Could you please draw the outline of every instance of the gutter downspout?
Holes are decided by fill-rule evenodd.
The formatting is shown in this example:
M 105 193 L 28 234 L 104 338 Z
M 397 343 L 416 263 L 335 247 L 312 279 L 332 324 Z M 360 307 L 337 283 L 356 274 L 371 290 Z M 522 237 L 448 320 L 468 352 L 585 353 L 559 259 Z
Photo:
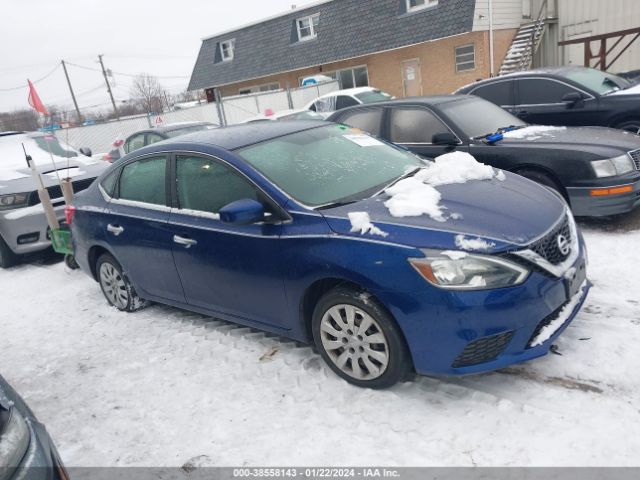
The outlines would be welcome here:
M 493 4 L 492 0 L 488 0 L 488 4 L 489 12 L 488 11 L 489 19 L 489 39 L 490 73 L 490 77 L 495 77 L 494 62 L 494 43 L 493 20 Z

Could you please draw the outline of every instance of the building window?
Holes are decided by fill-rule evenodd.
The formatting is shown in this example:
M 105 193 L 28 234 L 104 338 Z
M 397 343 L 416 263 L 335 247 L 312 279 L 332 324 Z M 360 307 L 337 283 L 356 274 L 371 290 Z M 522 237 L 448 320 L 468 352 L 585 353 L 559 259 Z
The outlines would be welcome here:
M 405 0 L 406 2 L 407 12 L 417 11 L 428 7 L 435 6 L 438 4 L 438 0 Z
M 456 68 L 456 72 L 460 72 L 472 70 L 476 69 L 475 62 L 475 43 L 474 44 L 456 47 L 455 52 Z
M 314 15 L 297 19 L 296 23 L 299 41 L 304 41 L 316 38 L 317 34 L 317 30 L 319 19 L 319 13 Z
M 229 40 L 220 43 L 220 49 L 222 61 L 228 61 L 233 60 L 234 56 L 234 46 L 235 40 Z
M 369 86 L 368 73 L 367 66 L 358 66 L 353 68 L 337 70 L 332 72 L 322 72 L 322 74 L 338 81 L 339 83 L 340 89 L 344 89 Z M 308 76 L 298 78 L 301 86 L 303 79 Z
M 272 91 L 280 89 L 280 82 L 274 82 L 270 83 L 259 85 L 248 87 L 244 87 L 239 90 L 239 94 L 244 95 L 242 94 L 247 94 L 265 92 Z

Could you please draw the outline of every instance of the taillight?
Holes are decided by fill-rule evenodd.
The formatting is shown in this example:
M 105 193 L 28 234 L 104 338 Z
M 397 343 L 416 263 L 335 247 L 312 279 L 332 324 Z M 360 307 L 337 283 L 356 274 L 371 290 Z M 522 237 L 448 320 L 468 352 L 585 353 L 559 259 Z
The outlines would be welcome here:
M 112 163 L 113 159 L 109 152 L 107 154 L 103 156 L 103 160 L 108 161 L 110 163 Z
M 64 211 L 66 224 L 70 226 L 74 218 L 75 212 L 75 207 L 71 205 L 66 205 Z

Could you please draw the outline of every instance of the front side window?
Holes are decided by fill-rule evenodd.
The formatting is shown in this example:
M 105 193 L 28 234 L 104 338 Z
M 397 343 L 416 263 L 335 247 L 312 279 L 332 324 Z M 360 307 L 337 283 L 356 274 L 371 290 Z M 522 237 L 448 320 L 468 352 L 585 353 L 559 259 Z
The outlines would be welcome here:
M 120 175 L 119 190 L 119 199 L 148 203 L 156 205 L 166 205 L 166 156 L 156 156 L 135 161 L 124 166 Z
M 427 7 L 434 6 L 438 4 L 438 0 L 406 0 L 406 7 L 408 12 L 419 10 Z
M 425 109 L 417 108 L 399 108 L 391 110 L 390 129 L 390 140 L 395 143 L 408 144 L 416 143 L 421 144 L 430 144 L 434 135 L 438 133 L 445 133 L 450 131 L 443 122 L 439 119 L 431 112 Z
M 522 126 L 524 122 L 500 107 L 481 98 L 472 96 L 470 97 L 460 97 L 454 100 L 438 105 L 442 114 L 450 120 L 450 124 L 455 125 L 467 135 L 467 138 L 474 138 L 495 132 L 502 128 L 513 126 Z
M 176 184 L 179 206 L 180 208 L 217 214 L 222 207 L 232 202 L 243 199 L 249 199 L 258 200 L 258 194 L 254 187 L 242 176 L 229 167 L 210 159 L 196 156 L 178 156 L 176 160 Z
M 234 46 L 235 40 L 229 40 L 220 43 L 220 47 L 221 55 L 223 61 L 231 61 L 234 57 Z
M 558 104 L 562 103 L 562 98 L 569 93 L 580 93 L 572 87 L 563 83 L 547 79 L 539 78 L 533 79 L 522 79 L 516 81 L 516 86 L 518 93 L 518 105 L 525 105 L 552 104 Z
M 319 14 L 314 15 L 302 18 L 296 20 L 296 24 L 298 33 L 298 37 L 299 41 L 303 41 L 311 39 L 317 37 L 317 29 L 319 21 Z
M 455 54 L 456 72 L 461 72 L 475 69 L 475 43 L 470 45 L 461 46 L 455 48 Z
M 346 115 L 339 121 L 342 123 L 362 130 L 374 136 L 379 136 L 381 131 L 382 116 L 383 110 L 378 108 L 379 109 L 373 109 L 362 111 L 357 111 Z
M 368 198 L 410 170 L 425 165 L 419 158 L 401 149 L 392 146 L 360 132 L 341 125 L 329 125 L 283 136 L 241 149 L 236 152 L 261 173 L 289 195 L 306 205 L 319 206 Z

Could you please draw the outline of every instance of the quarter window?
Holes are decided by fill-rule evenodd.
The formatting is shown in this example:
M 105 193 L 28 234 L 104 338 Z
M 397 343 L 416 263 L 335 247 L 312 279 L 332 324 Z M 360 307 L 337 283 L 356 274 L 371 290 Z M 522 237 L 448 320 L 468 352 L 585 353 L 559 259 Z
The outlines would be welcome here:
M 524 79 L 516 81 L 518 92 L 518 104 L 523 105 L 550 104 L 557 104 L 562 103 L 562 98 L 569 93 L 579 93 L 578 91 L 565 84 L 551 80 L 539 78 L 541 79 Z
M 166 205 L 166 189 L 165 185 L 166 161 L 166 157 L 162 156 L 142 159 L 128 164 L 123 167 L 119 185 L 119 198 L 122 199 L 158 205 Z
M 456 72 L 461 72 L 475 69 L 475 43 L 470 45 L 460 46 L 455 49 Z
M 391 110 L 390 133 L 391 142 L 404 144 L 419 143 L 432 143 L 433 134 L 449 132 L 450 131 L 442 121 L 438 119 L 435 115 L 426 109 L 409 108 L 403 109 L 395 109 Z
M 220 43 L 220 48 L 221 56 L 223 61 L 231 61 L 234 57 L 234 50 L 235 40 L 229 40 Z
M 319 21 L 319 13 L 314 15 L 297 19 L 296 23 L 299 41 L 303 41 L 311 39 L 317 37 L 317 29 Z
M 111 197 L 113 197 L 115 188 L 117 182 L 119 170 L 115 170 L 106 177 L 100 184 L 105 192 Z
M 379 136 L 381 131 L 382 111 L 381 109 L 370 109 L 372 110 L 358 111 L 344 116 L 340 121 L 345 124 L 362 130 L 374 136 Z
M 178 156 L 176 164 L 177 168 L 176 176 L 177 184 L 177 192 L 180 208 L 212 213 L 216 213 L 223 207 L 232 202 L 243 199 L 249 199 L 258 200 L 257 190 L 243 177 L 232 169 L 212 160 L 200 157 Z

